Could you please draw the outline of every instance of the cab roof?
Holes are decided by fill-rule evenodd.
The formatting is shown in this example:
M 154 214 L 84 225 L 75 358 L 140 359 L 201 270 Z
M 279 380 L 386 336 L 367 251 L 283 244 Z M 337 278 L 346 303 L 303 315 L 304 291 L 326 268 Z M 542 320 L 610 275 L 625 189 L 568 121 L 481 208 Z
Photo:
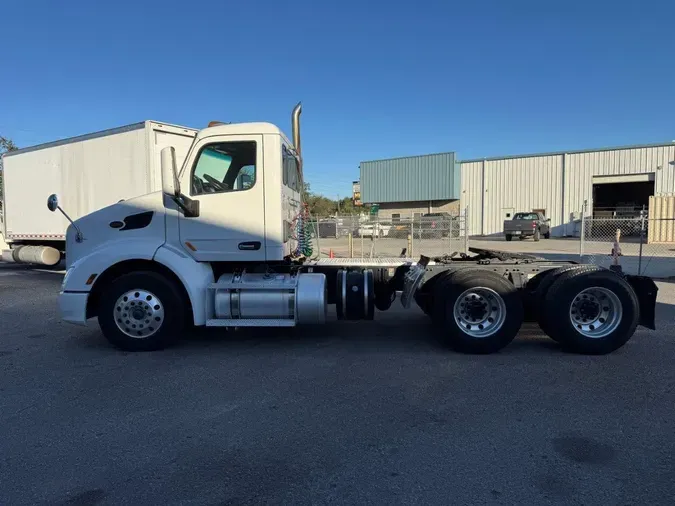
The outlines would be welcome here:
M 240 135 L 263 134 L 272 134 L 279 135 L 290 145 L 292 145 L 281 129 L 280 130 L 277 126 L 267 122 L 251 122 L 249 123 L 237 123 L 217 125 L 205 128 L 199 131 L 197 138 L 200 139 L 207 137 L 219 135 Z

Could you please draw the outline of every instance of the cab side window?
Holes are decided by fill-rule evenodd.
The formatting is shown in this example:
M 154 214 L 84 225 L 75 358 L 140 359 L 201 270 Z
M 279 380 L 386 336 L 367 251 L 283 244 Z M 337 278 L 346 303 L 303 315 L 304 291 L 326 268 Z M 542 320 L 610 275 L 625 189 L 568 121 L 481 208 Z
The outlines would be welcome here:
M 296 158 L 284 145 L 282 149 L 283 173 L 283 184 L 295 191 L 300 191 L 300 182 L 298 166 Z
M 257 173 L 256 168 L 256 157 L 257 147 L 255 141 L 239 141 L 237 142 L 226 142 L 210 144 L 202 148 L 192 172 L 191 183 L 191 195 L 197 195 L 243 191 L 255 186 Z

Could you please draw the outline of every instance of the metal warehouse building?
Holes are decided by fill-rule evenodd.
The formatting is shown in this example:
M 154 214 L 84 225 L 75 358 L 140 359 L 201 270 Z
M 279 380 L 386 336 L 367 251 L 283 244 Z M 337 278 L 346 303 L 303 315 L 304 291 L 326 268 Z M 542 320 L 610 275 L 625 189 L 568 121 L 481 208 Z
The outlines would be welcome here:
M 630 215 L 649 203 L 649 196 L 675 193 L 675 143 L 643 145 L 479 159 L 462 161 L 459 169 L 453 153 L 361 163 L 361 190 L 364 203 L 380 203 L 381 214 L 390 215 L 394 212 L 410 212 L 416 202 L 426 213 L 435 201 L 452 210 L 467 209 L 469 230 L 470 235 L 489 235 L 502 233 L 503 219 L 509 219 L 514 212 L 540 210 L 551 220 L 552 236 L 574 235 L 585 200 L 593 216 Z
M 361 202 L 379 205 L 379 217 L 394 219 L 432 212 L 446 212 L 457 214 L 460 208 L 460 166 L 454 152 L 364 162 L 360 163 Z

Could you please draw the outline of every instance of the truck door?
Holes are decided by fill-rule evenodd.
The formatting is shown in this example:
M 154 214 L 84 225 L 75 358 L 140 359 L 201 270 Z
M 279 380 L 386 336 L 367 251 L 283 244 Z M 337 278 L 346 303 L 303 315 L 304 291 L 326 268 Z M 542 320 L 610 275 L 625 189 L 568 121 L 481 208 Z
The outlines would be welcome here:
M 266 260 L 263 173 L 263 135 L 228 135 L 202 139 L 193 148 L 181 175 L 181 191 L 192 199 L 199 201 L 199 217 L 186 217 L 182 212 L 179 221 L 179 235 L 182 246 L 196 261 L 253 261 Z

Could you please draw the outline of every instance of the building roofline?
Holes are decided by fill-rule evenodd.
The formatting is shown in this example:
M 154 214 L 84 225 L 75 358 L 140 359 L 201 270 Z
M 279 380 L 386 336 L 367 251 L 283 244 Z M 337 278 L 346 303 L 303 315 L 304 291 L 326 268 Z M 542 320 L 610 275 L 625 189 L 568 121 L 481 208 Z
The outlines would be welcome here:
M 675 147 L 675 141 L 670 142 L 666 142 L 645 144 L 628 145 L 613 147 L 607 147 L 591 149 L 572 150 L 548 152 L 534 153 L 525 154 L 488 157 L 463 160 L 459 160 L 460 163 L 467 163 L 487 161 L 494 161 L 511 159 L 550 156 L 557 156 L 567 154 L 578 154 L 619 150 L 638 149 L 657 147 Z
M 393 158 L 377 159 L 362 161 L 359 163 L 369 163 L 376 162 L 391 161 L 403 159 L 418 158 L 442 155 L 446 155 L 450 154 L 456 157 L 456 151 L 448 151 L 444 152 L 414 155 L 394 157 Z

